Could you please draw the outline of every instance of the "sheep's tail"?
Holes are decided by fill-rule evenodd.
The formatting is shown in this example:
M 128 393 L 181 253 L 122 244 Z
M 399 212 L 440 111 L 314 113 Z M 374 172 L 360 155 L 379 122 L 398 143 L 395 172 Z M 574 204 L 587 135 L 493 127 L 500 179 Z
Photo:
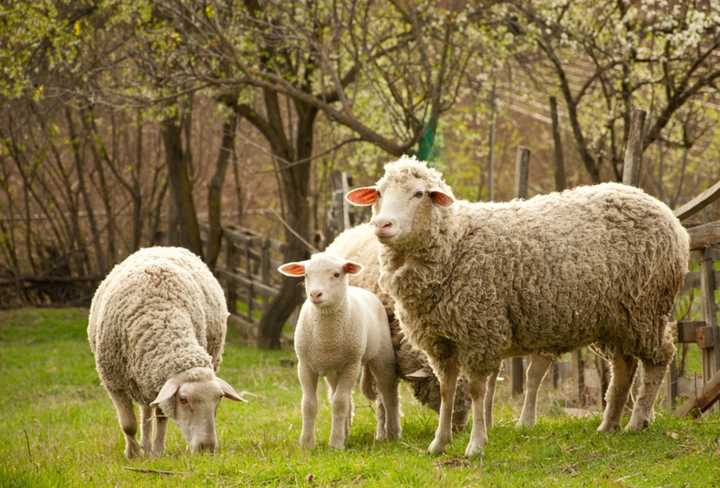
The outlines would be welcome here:
M 364 367 L 361 380 L 361 388 L 363 393 L 369 400 L 373 401 L 377 399 L 377 393 L 373 376 L 367 363 Z

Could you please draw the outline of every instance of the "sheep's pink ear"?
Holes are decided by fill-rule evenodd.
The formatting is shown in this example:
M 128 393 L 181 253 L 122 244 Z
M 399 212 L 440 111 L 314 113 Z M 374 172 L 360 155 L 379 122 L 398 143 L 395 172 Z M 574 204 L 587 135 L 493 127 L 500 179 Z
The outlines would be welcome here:
M 449 207 L 454 203 L 455 199 L 450 195 L 438 189 L 434 189 L 430 191 L 430 196 L 434 204 L 438 205 L 442 207 Z
M 167 380 L 163 386 L 155 399 L 151 402 L 150 406 L 156 406 L 163 402 L 168 400 L 174 396 L 181 385 L 177 380 L 171 378 Z
M 300 277 L 305 276 L 305 262 L 292 262 L 281 265 L 277 268 L 280 273 L 286 276 L 291 277 Z
M 362 187 L 354 189 L 348 192 L 345 197 L 346 201 L 356 206 L 369 206 L 374 204 L 378 199 L 378 192 L 375 186 L 369 187 Z
M 348 274 L 357 274 L 361 272 L 363 268 L 361 264 L 350 261 L 347 261 L 343 266 L 343 271 Z
M 216 380 L 220 383 L 223 393 L 223 396 L 231 400 L 247 403 L 247 400 L 237 393 L 233 387 L 228 383 L 224 380 L 216 376 Z

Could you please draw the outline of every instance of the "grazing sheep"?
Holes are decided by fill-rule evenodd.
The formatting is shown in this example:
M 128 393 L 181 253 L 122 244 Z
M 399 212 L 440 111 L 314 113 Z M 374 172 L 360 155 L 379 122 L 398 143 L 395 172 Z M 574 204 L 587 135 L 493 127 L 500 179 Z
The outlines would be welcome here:
M 140 403 L 142 412 L 141 435 L 142 449 L 145 454 L 162 454 L 168 415 L 178 423 L 193 452 L 216 449 L 215 412 L 221 396 L 237 401 L 242 399 L 229 384 L 215 375 L 221 361 L 228 313 L 221 288 L 205 264 L 197 257 L 186 249 L 155 247 L 140 250 L 115 267 L 97 289 L 90 308 L 88 338 L 100 378 L 115 406 L 126 441 L 125 456 L 131 458 L 141 454 L 140 446 L 135 439 L 137 424 L 132 401 Z M 155 436 L 152 440 L 153 410 L 155 414 Z
M 413 390 L 414 395 L 419 401 L 437 412 L 440 405 L 439 384 L 423 352 L 413 347 L 403 335 L 394 312 L 394 300 L 379 287 L 380 264 L 379 257 L 381 245 L 375 235 L 374 226 L 368 223 L 345 230 L 324 250 L 329 254 L 359 263 L 363 268 L 363 273 L 349 275 L 349 285 L 360 287 L 374 293 L 381 301 L 386 309 L 400 378 L 408 381 Z M 470 406 L 470 399 L 464 380 L 458 383 L 454 404 L 452 421 L 454 431 L 462 430 L 467 422 Z M 489 390 L 488 397 L 490 413 L 492 398 Z M 492 386 L 494 390 L 495 376 L 491 376 Z
M 332 421 L 329 445 L 334 448 L 344 449 L 352 414 L 351 391 L 362 372 L 362 391 L 369 400 L 376 400 L 377 392 L 376 416 L 377 420 L 376 439 L 396 439 L 400 434 L 398 387 L 395 358 L 385 311 L 379 299 L 369 291 L 348 285 L 347 275 L 358 274 L 363 268 L 359 264 L 324 253 L 312 255 L 310 260 L 281 265 L 278 269 L 284 276 L 304 277 L 308 298 L 302 306 L 295 332 L 294 345 L 298 360 L 298 374 L 302 389 L 302 430 L 300 445 L 309 449 L 315 446 L 315 420 L 317 412 L 317 382 L 319 376 L 325 376 L 331 391 Z
M 617 430 L 639 357 L 644 367 L 643 387 L 626 429 L 639 430 L 652 421 L 654 400 L 675 346 L 666 323 L 688 265 L 689 236 L 668 207 L 639 189 L 618 184 L 602 184 L 505 203 L 481 203 L 457 202 L 439 172 L 412 158 L 404 157 L 385 166 L 385 174 L 374 187 L 354 189 L 346 197 L 354 204 L 373 205 L 373 223 L 382 246 L 380 284 L 396 302 L 395 308 L 404 333 L 413 344 L 425 351 L 440 381 L 441 403 L 439 425 L 428 452 L 441 453 L 451 439 L 451 412 L 458 373 L 466 375 L 473 403 L 473 426 L 466 456 L 480 455 L 487 439 L 483 405 L 487 378 L 505 357 L 537 353 L 559 354 L 595 342 L 613 351 L 613 374 L 600 431 Z M 536 389 L 550 361 L 532 362 L 528 374 L 528 389 Z

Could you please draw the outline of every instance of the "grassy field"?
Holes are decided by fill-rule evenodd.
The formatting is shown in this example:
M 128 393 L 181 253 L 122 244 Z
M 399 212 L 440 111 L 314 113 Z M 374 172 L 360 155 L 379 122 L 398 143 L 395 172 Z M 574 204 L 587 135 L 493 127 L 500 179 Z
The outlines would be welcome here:
M 518 431 L 512 426 L 517 404 L 505 401 L 496 409 L 498 421 L 491 431 L 484 460 L 468 462 L 462 456 L 468 433 L 457 435 L 448 454 L 434 458 L 423 453 L 435 428 L 436 414 L 418 406 L 403 387 L 403 441 L 395 443 L 375 443 L 371 437 L 373 417 L 367 402 L 356 396 L 356 419 L 346 452 L 328 450 L 329 410 L 325 402 L 318 418 L 320 447 L 309 454 L 298 449 L 300 391 L 293 368 L 282 365 L 292 352 L 263 352 L 234 343 L 231 333 L 221 374 L 238 388 L 257 394 L 248 405 L 224 401 L 219 410 L 218 431 L 222 451 L 217 455 L 188 455 L 177 427 L 169 428 L 166 456 L 161 458 L 127 461 L 122 457 L 123 441 L 110 401 L 98 381 L 85 335 L 86 311 L 81 309 L 0 311 L 0 486 L 159 486 L 170 485 L 267 486 L 544 486 L 720 486 L 720 418 L 713 416 L 699 421 L 679 420 L 660 413 L 657 421 L 646 433 L 605 435 L 595 434 L 598 418 L 571 419 L 546 401 L 538 427 Z

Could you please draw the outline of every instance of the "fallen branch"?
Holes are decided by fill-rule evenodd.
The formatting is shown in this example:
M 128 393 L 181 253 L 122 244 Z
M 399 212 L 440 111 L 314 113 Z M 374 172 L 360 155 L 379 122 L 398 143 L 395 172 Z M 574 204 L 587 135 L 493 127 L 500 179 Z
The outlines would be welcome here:
M 192 474 L 189 472 L 179 472 L 173 471 L 159 470 L 147 468 L 139 468 L 128 466 L 123 466 L 124 469 L 135 472 L 149 474 L 172 475 L 187 475 Z

